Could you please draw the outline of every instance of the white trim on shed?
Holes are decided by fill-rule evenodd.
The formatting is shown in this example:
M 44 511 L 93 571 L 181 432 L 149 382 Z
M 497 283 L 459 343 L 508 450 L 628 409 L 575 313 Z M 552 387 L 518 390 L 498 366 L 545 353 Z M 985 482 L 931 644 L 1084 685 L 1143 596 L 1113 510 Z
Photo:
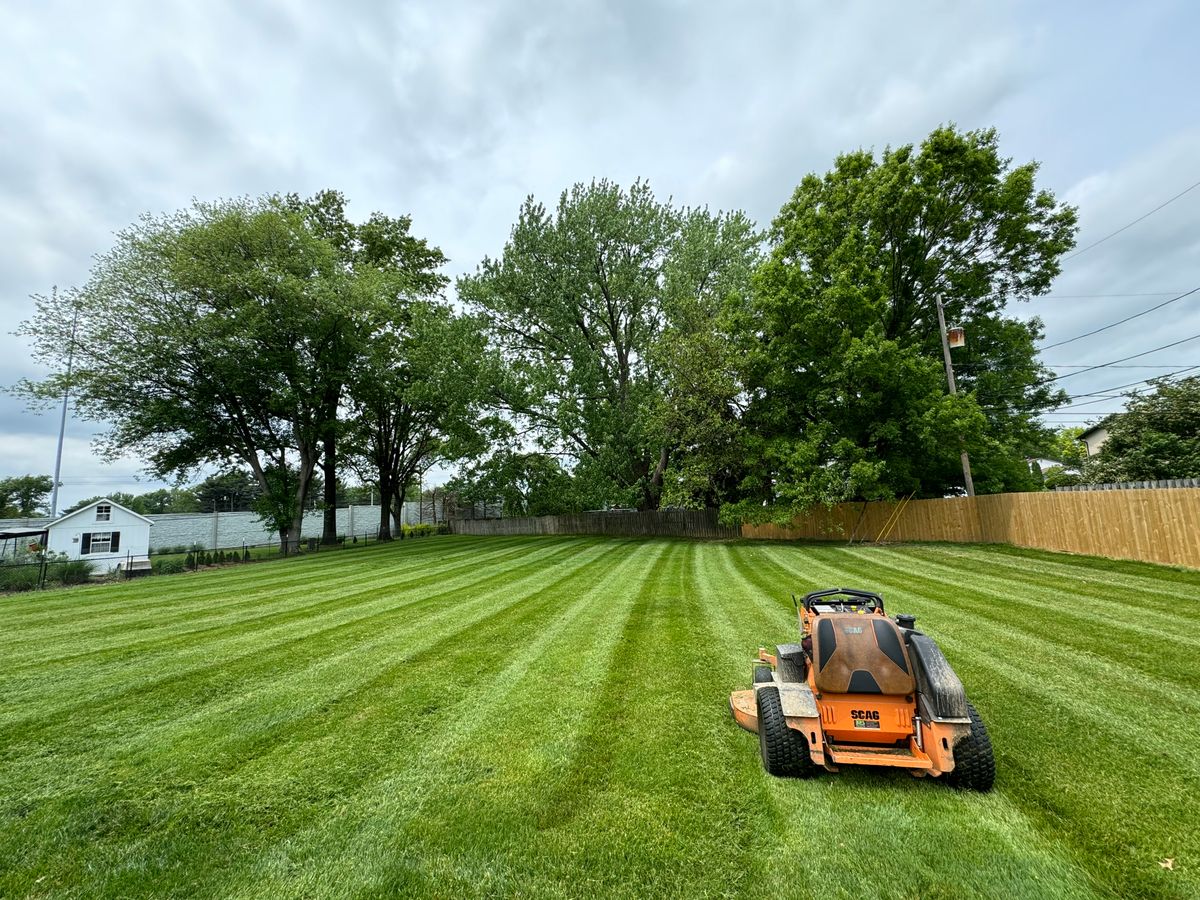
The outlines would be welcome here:
M 153 521 L 107 498 L 101 498 L 56 519 L 46 526 L 49 533 L 48 548 L 53 553 L 65 554 L 69 559 L 89 561 L 94 571 L 103 572 L 116 568 L 144 568 L 149 562 L 149 529 L 155 525 Z

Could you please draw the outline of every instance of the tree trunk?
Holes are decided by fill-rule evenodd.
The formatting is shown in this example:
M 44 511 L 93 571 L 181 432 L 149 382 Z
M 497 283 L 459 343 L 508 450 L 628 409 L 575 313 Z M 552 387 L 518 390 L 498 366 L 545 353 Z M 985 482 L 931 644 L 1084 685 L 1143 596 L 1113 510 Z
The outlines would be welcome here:
M 303 529 L 304 507 L 312 477 L 317 461 L 317 455 L 316 446 L 310 447 L 300 447 L 300 463 L 298 471 L 298 481 L 294 498 L 294 509 L 285 554 L 298 551 Z
M 380 507 L 380 521 L 377 539 L 381 541 L 390 541 L 394 539 L 391 526 L 391 480 L 386 469 L 381 468 L 379 472 Z
M 337 469 L 335 425 L 331 424 L 327 429 L 323 440 L 324 450 L 323 458 L 324 500 L 322 545 L 332 545 L 337 543 Z
M 403 521 L 407 489 L 407 479 L 403 478 L 398 482 L 393 484 L 394 504 L 394 512 L 397 530 L 400 539 L 404 539 L 404 528 Z

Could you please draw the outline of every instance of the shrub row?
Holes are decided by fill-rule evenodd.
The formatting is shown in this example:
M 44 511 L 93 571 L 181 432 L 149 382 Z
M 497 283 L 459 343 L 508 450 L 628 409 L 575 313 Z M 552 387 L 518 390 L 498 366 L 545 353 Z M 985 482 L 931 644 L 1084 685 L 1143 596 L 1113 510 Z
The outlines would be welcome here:
M 162 575 L 185 569 L 195 569 L 201 566 L 218 565 L 251 561 L 251 555 L 248 549 L 207 551 L 202 549 L 188 552 L 185 559 L 180 563 L 181 568 L 176 570 L 172 567 L 162 571 Z M 177 562 L 179 560 L 159 560 L 160 563 Z
M 47 563 L 45 584 L 66 586 L 86 583 L 91 577 L 90 563 L 80 560 L 57 559 Z M 0 592 L 18 592 L 31 590 L 37 587 L 40 575 L 40 565 L 35 562 L 23 562 L 15 565 L 0 566 Z

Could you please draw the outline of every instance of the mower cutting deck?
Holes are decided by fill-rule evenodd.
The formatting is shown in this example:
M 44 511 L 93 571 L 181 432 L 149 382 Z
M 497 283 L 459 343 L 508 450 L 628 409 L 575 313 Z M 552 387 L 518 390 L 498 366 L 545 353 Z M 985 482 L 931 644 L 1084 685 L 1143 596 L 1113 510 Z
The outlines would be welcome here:
M 966 697 L 962 684 L 935 643 L 916 629 L 913 616 L 886 617 L 880 595 L 842 587 L 809 593 L 798 606 L 802 643 L 778 645 L 775 655 L 760 648 L 751 689 L 734 692 L 730 698 L 731 713 L 740 726 L 758 734 L 763 765 L 771 775 L 802 777 L 844 765 L 892 766 L 908 769 L 913 775 L 942 777 L 958 787 L 988 791 L 994 782 L 994 758 L 985 726 Z

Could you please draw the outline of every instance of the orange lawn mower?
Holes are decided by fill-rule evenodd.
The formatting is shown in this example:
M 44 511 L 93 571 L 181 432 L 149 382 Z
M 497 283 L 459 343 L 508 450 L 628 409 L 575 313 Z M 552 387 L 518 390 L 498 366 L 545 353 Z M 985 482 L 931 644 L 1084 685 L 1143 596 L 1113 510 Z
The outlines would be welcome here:
M 770 775 L 804 777 L 847 764 L 907 768 L 914 777 L 933 776 L 959 788 L 990 791 L 995 773 L 993 750 L 983 722 L 965 694 L 963 685 L 934 641 L 915 628 L 915 616 L 886 617 L 880 594 L 845 588 L 833 588 L 809 593 L 797 604 L 802 643 L 780 644 L 773 655 L 760 648 L 753 672 L 753 688 L 730 695 L 731 712 L 740 726 L 758 734 L 763 766 Z

